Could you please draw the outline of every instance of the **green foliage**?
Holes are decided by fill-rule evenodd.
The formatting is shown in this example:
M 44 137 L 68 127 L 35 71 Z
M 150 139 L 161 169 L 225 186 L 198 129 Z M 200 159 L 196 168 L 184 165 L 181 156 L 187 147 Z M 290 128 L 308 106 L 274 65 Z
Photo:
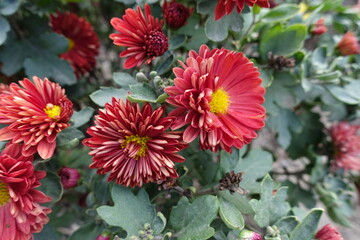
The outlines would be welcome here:
M 232 203 L 223 198 L 219 198 L 220 207 L 219 209 L 219 213 L 221 218 L 227 226 L 231 229 L 236 229 L 240 230 L 245 227 L 244 226 L 244 219 L 241 213 L 236 206 Z
M 123 89 L 119 89 L 111 87 L 101 87 L 99 88 L 101 89 L 97 90 L 89 95 L 90 98 L 93 102 L 102 107 L 105 106 L 106 103 L 111 102 L 113 97 L 116 98 L 120 98 L 124 100 L 125 100 L 128 94 L 128 90 Z
M 312 239 L 315 234 L 319 221 L 323 211 L 322 209 L 312 209 L 304 218 L 295 228 L 291 233 L 290 236 L 290 240 L 295 240 Z
M 177 205 L 173 207 L 172 212 L 171 210 L 169 225 L 175 230 L 174 237 L 179 240 L 192 239 L 196 239 L 200 240 L 209 238 L 215 234 L 215 230 L 210 226 L 211 222 L 215 219 L 219 210 L 219 203 L 218 199 L 214 196 L 207 195 L 209 196 L 203 196 L 195 199 L 191 204 L 188 199 L 184 197 L 181 198 Z
M 37 189 L 43 192 L 52 198 L 51 203 L 55 203 L 59 201 L 62 197 L 63 193 L 63 188 L 61 183 L 60 178 L 56 173 L 48 171 L 46 177 L 43 179 L 41 181 L 42 185 Z
M 131 190 L 125 187 L 117 185 L 114 185 L 111 191 L 112 199 L 114 203 L 114 206 L 102 206 L 96 209 L 99 215 L 107 224 L 123 228 L 127 233 L 127 237 L 138 235 L 140 230 L 144 229 L 144 224 L 151 224 L 152 228 L 155 226 L 160 230 L 158 217 L 155 210 L 154 206 L 150 203 L 148 195 L 144 189 L 140 189 L 137 195 L 134 195 Z
M 7 34 L 10 30 L 10 26 L 8 22 L 5 17 L 0 16 L 0 45 L 2 45 L 5 41 L 7 37 Z
M 294 16 L 298 13 L 299 9 L 299 6 L 294 4 L 282 4 L 272 9 L 263 16 L 261 20 L 262 20 L 262 22 L 268 23 L 275 22 L 284 21 Z
M 265 227 L 273 224 L 280 218 L 284 216 L 288 213 L 290 209 L 290 205 L 286 202 L 287 194 L 286 196 L 287 188 L 285 187 L 281 187 L 274 192 L 274 183 L 270 176 L 266 175 L 262 181 L 261 184 L 260 196 L 260 200 L 252 199 L 250 202 L 250 204 L 254 210 L 255 214 L 254 218 L 260 227 Z
M 94 112 L 94 109 L 90 107 L 86 107 L 84 108 L 78 112 L 75 111 L 72 116 L 71 119 L 71 120 L 73 123 L 72 127 L 76 128 L 80 127 L 88 122 L 92 116 Z

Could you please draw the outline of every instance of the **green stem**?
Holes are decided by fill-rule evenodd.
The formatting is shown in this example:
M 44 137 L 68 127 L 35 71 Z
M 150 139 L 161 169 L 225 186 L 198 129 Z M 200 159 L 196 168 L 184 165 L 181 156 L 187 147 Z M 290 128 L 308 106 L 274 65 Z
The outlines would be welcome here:
M 251 31 L 256 23 L 257 23 L 256 19 L 256 15 L 253 10 L 252 13 L 252 21 L 249 27 L 248 28 L 241 37 L 239 41 L 239 49 L 236 50 L 239 51 L 240 51 L 243 45 L 242 43 L 246 38 L 247 36 Z

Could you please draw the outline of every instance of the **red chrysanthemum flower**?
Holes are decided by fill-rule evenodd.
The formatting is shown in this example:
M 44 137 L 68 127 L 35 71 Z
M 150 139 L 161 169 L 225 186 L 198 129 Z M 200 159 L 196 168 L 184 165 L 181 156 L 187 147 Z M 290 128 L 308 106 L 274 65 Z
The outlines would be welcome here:
M 327 33 L 327 28 L 324 24 L 325 18 L 320 18 L 314 25 L 312 28 L 311 33 L 315 35 L 321 35 L 325 33 L 326 31 Z
M 52 199 L 40 191 L 35 189 L 41 185 L 40 180 L 45 177 L 45 171 L 35 171 L 31 161 L 23 161 L 23 159 L 16 159 L 6 154 L 1 154 L 0 159 L 0 239 L 9 240 L 27 240 L 32 239 L 32 234 L 41 231 L 44 224 L 48 222 L 47 214 L 48 214 L 52 211 L 48 208 L 44 207 L 39 204 L 48 202 Z
M 273 8 L 279 5 L 278 2 L 277 4 L 275 0 L 268 0 L 269 4 L 269 8 Z
M 260 7 L 269 8 L 270 6 L 269 1 L 267 0 L 218 0 L 218 2 L 215 8 L 215 20 L 217 20 L 221 18 L 225 15 L 230 15 L 234 8 L 234 7 L 236 3 L 236 9 L 237 13 L 241 13 L 245 5 L 246 4 L 252 7 L 256 4 L 260 6 Z
M 176 0 L 172 0 L 169 4 L 166 0 L 164 0 L 164 3 L 162 7 L 162 10 L 166 24 L 170 27 L 176 29 L 177 29 L 183 26 L 187 23 L 187 20 L 192 13 L 193 9 L 185 7 L 183 4 L 176 2 Z
M 360 129 L 360 125 L 351 125 L 346 122 L 341 122 L 334 125 L 330 130 L 330 134 L 334 145 L 335 151 L 335 165 L 341 168 L 355 170 L 360 170 L 360 136 L 358 133 Z
M 93 156 L 93 163 L 89 166 L 92 168 L 98 168 L 98 174 L 104 174 L 110 171 L 109 181 L 116 180 L 116 184 L 122 184 L 126 186 L 140 186 L 144 183 L 152 182 L 160 180 L 164 180 L 168 177 L 174 178 L 178 177 L 173 161 L 180 162 L 185 161 L 183 157 L 176 153 L 188 146 L 182 142 L 182 132 L 164 132 L 168 129 L 175 119 L 174 117 L 163 117 L 164 113 L 164 107 L 160 107 L 153 111 L 149 104 L 145 104 L 142 109 L 136 104 L 132 104 L 128 101 L 124 102 L 113 98 L 111 103 L 105 104 L 105 110 L 100 110 L 98 115 L 95 118 L 95 126 L 90 127 L 86 132 L 93 137 L 83 140 L 84 145 L 88 146 L 92 149 L 89 154 Z
M 100 43 L 97 35 L 90 23 L 84 18 L 80 17 L 73 13 L 57 13 L 50 16 L 50 25 L 54 32 L 58 33 L 65 36 L 69 41 L 69 47 L 67 52 L 61 54 L 60 57 L 65 60 L 69 61 L 75 71 L 77 78 L 92 70 L 96 66 L 96 61 L 95 57 L 98 55 Z
M 262 80 L 259 77 L 260 73 L 246 57 L 242 53 L 238 53 L 224 49 L 215 49 L 211 51 L 206 45 L 202 45 L 200 49 L 199 54 L 191 50 L 185 64 L 180 61 L 182 68 L 174 68 L 173 71 L 176 77 L 174 81 L 175 86 L 165 88 L 165 92 L 169 95 L 167 102 L 178 107 L 169 115 L 178 117 L 171 129 L 177 129 L 187 124 L 190 124 L 184 132 L 184 138 L 185 142 L 191 142 L 200 134 L 200 147 L 203 149 L 210 149 L 216 152 L 220 147 L 231 153 L 231 147 L 241 148 L 243 144 L 247 144 L 258 135 L 254 132 L 264 126 L 265 108 L 261 105 L 264 101 L 265 90 L 261 85 Z
M 58 133 L 69 126 L 68 122 L 73 112 L 73 103 L 65 96 L 65 90 L 61 88 L 59 84 L 51 82 L 47 79 L 42 80 L 37 77 L 33 77 L 33 82 L 26 78 L 22 81 L 19 81 L 20 86 L 14 83 L 10 85 L 11 94 L 4 97 L 0 98 L 0 123 L 9 125 L 0 130 L 0 141 L 9 140 L 13 143 L 23 143 L 22 148 L 22 155 L 28 156 L 38 152 L 41 158 L 46 159 L 52 156 L 56 146 L 56 137 Z
M 62 167 L 59 171 L 59 173 L 58 173 L 61 179 L 61 182 L 64 188 L 67 189 L 76 187 L 80 178 L 80 174 L 78 170 L 74 168 L 66 167 Z
M 124 68 L 131 68 L 142 65 L 145 61 L 145 64 L 149 64 L 155 57 L 163 55 L 168 50 L 168 40 L 166 36 L 162 31 L 163 22 L 151 15 L 151 10 L 149 5 L 145 3 L 145 16 L 139 5 L 136 12 L 132 9 L 127 9 L 123 19 L 117 18 L 111 18 L 111 25 L 120 33 L 114 33 L 109 36 L 114 42 L 115 45 L 128 47 L 127 50 L 120 53 L 120 57 L 127 57 L 127 60 L 125 61 Z
M 344 240 L 341 235 L 336 228 L 332 226 L 329 224 L 327 224 L 320 230 L 316 233 L 315 238 L 317 240 Z
M 360 53 L 360 45 L 359 45 L 357 37 L 351 32 L 347 32 L 343 37 L 339 43 L 338 43 L 337 47 L 339 50 L 341 54 L 341 55 L 346 56 Z

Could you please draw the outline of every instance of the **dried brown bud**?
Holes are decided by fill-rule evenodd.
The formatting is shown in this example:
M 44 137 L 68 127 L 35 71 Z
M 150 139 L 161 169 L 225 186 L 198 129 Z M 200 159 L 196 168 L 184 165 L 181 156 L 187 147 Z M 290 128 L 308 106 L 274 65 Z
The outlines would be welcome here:
M 295 60 L 291 58 L 283 57 L 285 56 L 273 55 L 270 51 L 268 54 L 268 63 L 269 67 L 282 72 L 283 68 L 291 68 L 295 66 Z
M 226 173 L 224 178 L 219 181 L 220 184 L 219 189 L 222 190 L 229 190 L 231 194 L 235 193 L 236 192 L 242 195 L 244 195 L 248 193 L 248 190 L 241 188 L 239 185 L 242 180 L 242 178 L 243 172 L 235 173 L 232 171 L 230 172 Z
M 177 185 L 176 180 L 177 179 L 171 178 L 167 178 L 165 181 L 161 180 L 160 180 L 156 182 L 159 186 L 158 187 L 159 192 L 161 190 L 168 190 L 172 188 Z

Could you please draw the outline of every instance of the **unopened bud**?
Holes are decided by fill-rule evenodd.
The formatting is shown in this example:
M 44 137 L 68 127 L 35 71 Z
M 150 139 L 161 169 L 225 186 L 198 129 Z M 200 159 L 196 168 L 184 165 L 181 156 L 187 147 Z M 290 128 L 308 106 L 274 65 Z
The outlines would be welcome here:
M 241 231 L 237 239 L 240 240 L 262 240 L 262 239 L 261 235 L 255 232 L 248 230 L 244 230 L 242 231 Z

